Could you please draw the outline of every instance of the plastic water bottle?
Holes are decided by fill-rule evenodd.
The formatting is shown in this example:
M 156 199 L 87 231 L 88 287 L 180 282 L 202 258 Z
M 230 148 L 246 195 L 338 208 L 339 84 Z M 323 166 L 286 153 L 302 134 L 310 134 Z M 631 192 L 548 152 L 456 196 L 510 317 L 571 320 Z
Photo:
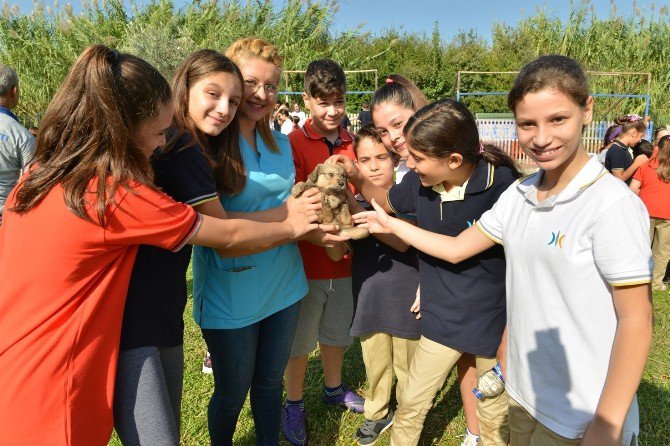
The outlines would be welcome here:
M 503 392 L 505 386 L 500 364 L 498 363 L 495 367 L 483 374 L 478 379 L 477 387 L 472 390 L 475 395 L 479 400 L 491 397 L 495 397 Z

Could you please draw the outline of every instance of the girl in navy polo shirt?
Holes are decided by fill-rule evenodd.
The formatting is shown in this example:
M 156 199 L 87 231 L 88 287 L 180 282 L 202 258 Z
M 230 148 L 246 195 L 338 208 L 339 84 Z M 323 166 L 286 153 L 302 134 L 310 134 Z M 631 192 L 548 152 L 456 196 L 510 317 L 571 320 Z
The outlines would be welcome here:
M 630 179 L 639 166 L 643 164 L 647 160 L 641 159 L 634 160 L 628 148 L 634 146 L 640 142 L 644 136 L 646 131 L 646 125 L 642 117 L 633 114 L 619 117 L 615 120 L 618 127 L 618 131 L 615 130 L 613 143 L 606 152 L 604 166 L 616 177 L 628 184 L 630 183 Z
M 410 80 L 397 74 L 390 74 L 383 85 L 375 91 L 370 104 L 371 115 L 375 126 L 385 146 L 400 156 L 400 160 L 395 169 L 395 182 L 400 183 L 405 174 L 411 170 L 407 165 L 409 155 L 403 131 L 406 122 L 417 111 L 428 104 L 428 100 L 417 86 Z M 476 412 L 477 400 L 472 391 L 477 381 L 474 356 L 465 353 L 457 362 L 458 379 L 466 424 L 466 431 L 462 446 L 468 446 L 476 443 L 479 433 L 479 425 Z M 412 306 L 412 311 L 420 312 L 420 293 L 417 289 L 416 303 Z
M 635 392 L 640 382 L 651 343 L 653 327 L 650 288 L 652 265 L 649 238 L 649 218 L 643 203 L 623 183 L 608 173 L 595 156 L 589 156 L 582 144 L 582 131 L 592 120 L 594 103 L 585 73 L 576 61 L 561 55 L 540 56 L 521 70 L 507 99 L 515 117 L 520 147 L 540 166 L 540 171 L 515 183 L 502 194 L 497 203 L 470 228 L 455 237 L 427 232 L 387 216 L 381 209 L 356 216 L 358 222 L 367 220 L 372 232 L 392 232 L 422 251 L 456 264 L 466 263 L 497 246 L 504 245 L 507 264 L 507 291 L 509 347 L 503 372 L 510 401 L 509 415 L 510 441 L 515 446 L 543 445 L 608 446 L 637 444 L 639 417 Z
M 391 445 L 414 445 L 418 443 L 424 420 L 436 394 L 442 386 L 452 368 L 464 353 L 475 354 L 477 371 L 480 375 L 495 365 L 506 322 L 505 307 L 505 259 L 502 247 L 495 247 L 457 266 L 422 252 L 418 253 L 421 291 L 422 336 L 417 347 L 403 392 L 399 397 L 391 441 Z M 453 100 L 440 100 L 422 108 L 405 125 L 406 144 L 409 151 L 408 165 L 412 170 L 406 174 L 401 183 L 386 191 L 365 180 L 349 162 L 345 167 L 352 182 L 366 199 L 384 203 L 385 210 L 398 214 L 416 213 L 418 227 L 445 235 L 456 235 L 474 224 L 497 200 L 500 195 L 519 175 L 513 161 L 498 148 L 480 143 L 475 119 L 465 106 Z M 508 440 L 507 417 L 507 395 L 503 394 L 478 402 L 478 415 L 480 423 L 480 437 L 485 445 L 506 445 Z

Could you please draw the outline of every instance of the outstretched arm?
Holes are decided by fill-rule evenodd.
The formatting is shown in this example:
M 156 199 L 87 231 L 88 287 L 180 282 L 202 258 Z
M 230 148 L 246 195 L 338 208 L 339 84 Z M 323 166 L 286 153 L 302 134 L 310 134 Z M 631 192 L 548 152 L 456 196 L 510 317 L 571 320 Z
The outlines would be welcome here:
M 374 211 L 359 213 L 353 216 L 354 222 L 368 228 L 373 233 L 391 233 L 395 234 L 408 244 L 429 255 L 453 263 L 458 263 L 495 246 L 495 242 L 486 236 L 475 226 L 468 228 L 456 237 L 452 237 L 424 230 L 402 220 L 390 216 L 373 200 Z
M 293 208 L 318 210 L 321 206 L 321 195 L 317 188 L 311 188 L 303 193 L 299 198 L 289 197 L 282 205 L 269 209 L 251 212 L 244 212 L 226 211 L 229 218 L 238 218 L 247 220 L 251 220 L 259 222 L 279 222 L 285 220 Z
M 264 223 L 281 222 L 287 219 L 290 214 L 305 213 L 318 210 L 321 206 L 320 201 L 320 196 L 316 188 L 307 191 L 298 199 L 290 198 L 282 206 L 265 211 L 246 213 L 242 212 L 238 213 L 226 212 L 217 198 L 193 207 L 196 211 L 202 214 L 220 219 L 237 219 L 241 221 Z M 223 258 L 247 256 L 261 252 L 295 241 L 291 238 L 275 239 L 272 243 L 257 243 L 252 246 L 232 246 L 222 249 L 216 249 L 218 255 Z M 326 245 L 343 241 L 348 238 L 334 234 L 338 229 L 336 225 L 319 225 L 319 227 L 300 237 L 301 240 L 306 240 L 317 244 Z
M 261 223 L 249 220 L 233 219 L 221 219 L 203 215 L 202 225 L 189 242 L 191 244 L 202 245 L 225 251 L 244 249 L 252 249 L 265 245 L 269 245 L 287 239 L 294 240 L 319 227 L 317 223 L 318 217 L 315 210 L 305 210 L 305 211 L 292 213 L 282 222 Z

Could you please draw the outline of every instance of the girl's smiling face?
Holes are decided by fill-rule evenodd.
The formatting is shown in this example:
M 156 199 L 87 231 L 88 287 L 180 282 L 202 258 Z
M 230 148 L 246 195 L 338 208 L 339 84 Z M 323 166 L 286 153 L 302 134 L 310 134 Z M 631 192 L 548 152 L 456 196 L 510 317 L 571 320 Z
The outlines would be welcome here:
M 586 106 L 582 107 L 574 102 L 569 96 L 555 89 L 543 89 L 538 91 L 525 94 L 514 110 L 519 144 L 524 151 L 544 170 L 550 171 L 559 167 L 572 160 L 576 152 L 581 146 L 583 126 L 591 124 L 593 109 L 593 98 L 589 97 Z
M 374 124 L 379 133 L 384 145 L 391 150 L 399 154 L 402 159 L 407 158 L 409 154 L 403 133 L 403 129 L 408 119 L 415 113 L 413 109 L 404 107 L 389 101 L 376 105 L 372 114 Z
M 409 155 L 407 159 L 407 167 L 414 170 L 418 175 L 422 186 L 427 187 L 431 187 L 444 182 L 449 182 L 453 168 L 458 167 L 459 163 L 455 166 L 451 166 L 451 155 L 446 158 L 442 158 L 430 157 L 408 145 L 408 151 Z
M 230 73 L 224 72 L 216 72 L 199 80 L 189 89 L 188 112 L 191 119 L 198 129 L 209 136 L 217 136 L 231 123 L 241 102 L 242 88 L 238 77 Z

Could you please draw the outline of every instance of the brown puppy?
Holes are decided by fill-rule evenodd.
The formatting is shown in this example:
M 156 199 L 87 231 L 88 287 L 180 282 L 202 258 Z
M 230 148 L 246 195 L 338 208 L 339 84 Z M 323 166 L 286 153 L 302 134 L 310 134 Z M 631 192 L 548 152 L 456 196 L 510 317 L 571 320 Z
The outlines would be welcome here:
M 322 193 L 322 208 L 317 212 L 323 224 L 337 224 L 340 228 L 338 235 L 348 236 L 353 239 L 361 239 L 369 236 L 369 231 L 364 228 L 354 227 L 347 199 L 345 193 L 348 183 L 345 171 L 339 164 L 319 164 L 309 176 L 307 181 L 298 183 L 292 187 L 292 195 L 297 198 L 306 190 L 315 187 Z

